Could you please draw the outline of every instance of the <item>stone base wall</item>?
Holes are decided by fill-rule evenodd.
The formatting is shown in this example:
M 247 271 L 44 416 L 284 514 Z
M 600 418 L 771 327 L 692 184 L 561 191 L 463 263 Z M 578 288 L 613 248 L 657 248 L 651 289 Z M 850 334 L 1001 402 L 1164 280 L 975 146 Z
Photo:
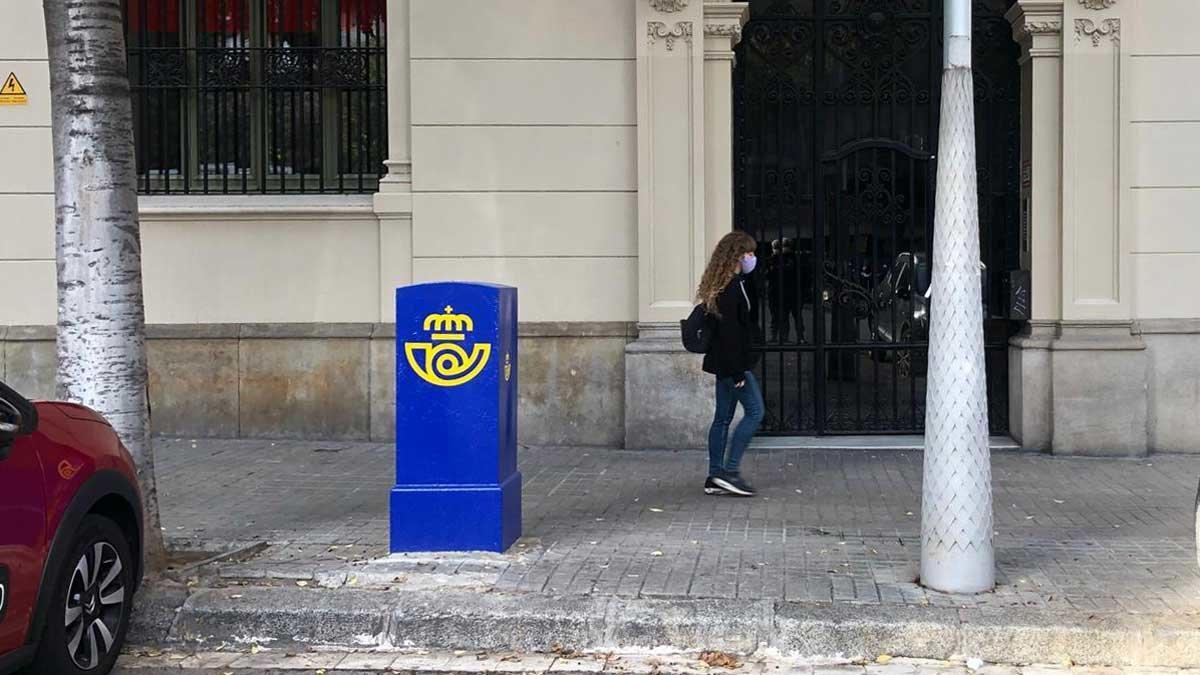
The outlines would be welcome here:
M 395 436 L 395 326 L 374 324 L 228 324 L 224 325 L 156 325 L 147 327 L 152 423 L 156 434 L 187 437 L 359 440 L 391 441 Z M 619 446 L 624 445 L 625 346 L 637 334 L 632 324 L 618 323 L 521 324 L 519 372 L 520 394 L 519 440 L 526 445 Z M 53 398 L 56 363 L 53 327 L 0 327 L 0 379 L 33 398 Z
M 374 324 L 227 324 L 148 326 L 152 420 L 156 433 L 169 436 L 392 441 L 394 437 L 395 326 Z M 1200 320 L 1138 321 L 1121 337 L 1088 335 L 1054 326 L 1034 327 L 1010 347 L 1010 395 L 1013 435 L 1023 447 L 1062 454 L 1139 455 L 1154 451 L 1200 453 Z M 528 445 L 679 448 L 702 447 L 711 411 L 711 379 L 699 371 L 699 357 L 680 351 L 675 330 L 649 331 L 638 341 L 636 326 L 624 323 L 529 323 L 520 325 L 520 441 Z M 53 398 L 56 361 L 53 327 L 0 327 L 0 379 L 33 398 Z
M 1200 453 L 1200 320 L 1146 320 L 1120 326 L 1111 324 L 1032 325 L 1010 345 L 1010 414 L 1013 436 L 1023 447 L 1066 455 L 1117 456 L 1141 456 L 1151 452 Z

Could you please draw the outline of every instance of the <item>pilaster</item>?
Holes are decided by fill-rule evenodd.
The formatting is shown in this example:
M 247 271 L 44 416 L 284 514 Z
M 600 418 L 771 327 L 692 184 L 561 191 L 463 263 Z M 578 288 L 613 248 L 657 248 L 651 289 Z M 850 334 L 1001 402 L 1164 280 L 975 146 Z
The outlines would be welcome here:
M 746 4 L 721 0 L 636 0 L 637 61 L 639 270 L 638 339 L 627 346 L 625 360 L 626 411 L 625 438 L 627 448 L 674 448 L 703 446 L 711 410 L 711 379 L 701 371 L 701 358 L 681 349 L 678 323 L 690 312 L 712 239 L 729 230 L 732 224 L 732 48 L 741 32 Z
M 410 48 L 410 0 L 387 0 L 388 33 L 387 38 L 388 156 L 384 163 L 388 171 L 380 181 L 379 190 L 374 196 L 374 211 L 379 220 L 379 271 L 380 321 L 394 322 L 394 288 L 412 282 L 412 223 L 413 213 L 412 192 Z
M 1124 196 L 1121 168 L 1122 91 L 1121 2 L 1075 1 L 1064 3 L 1063 77 L 1063 319 L 1067 321 L 1129 321 L 1132 315 L 1130 297 L 1130 233 L 1123 223 Z
M 1062 174 L 1063 162 L 1062 135 L 1062 70 L 1063 0 L 1019 0 L 1006 15 L 1013 26 L 1013 37 L 1021 46 L 1021 91 L 1020 254 L 1021 268 L 1031 274 L 1030 318 L 1034 321 L 1058 321 L 1062 316 Z
M 735 65 L 733 49 L 740 40 L 743 27 L 748 16 L 748 3 L 725 0 L 710 0 L 704 4 L 704 39 L 705 163 L 705 254 L 712 250 L 718 240 L 733 229 L 732 184 L 733 157 L 732 152 L 732 70 Z
M 705 205 L 704 70 L 704 12 L 701 0 L 637 0 L 635 18 L 637 71 L 639 268 L 638 318 L 640 323 L 675 323 L 690 309 L 695 288 L 703 269 L 706 239 L 704 224 Z

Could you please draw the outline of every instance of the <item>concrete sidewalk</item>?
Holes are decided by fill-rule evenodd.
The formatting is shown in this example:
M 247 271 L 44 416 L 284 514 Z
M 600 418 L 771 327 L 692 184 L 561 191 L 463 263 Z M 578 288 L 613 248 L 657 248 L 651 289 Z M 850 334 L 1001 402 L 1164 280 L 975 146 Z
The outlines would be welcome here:
M 562 449 L 523 449 L 525 539 L 506 555 L 387 556 L 387 492 L 392 483 L 393 452 L 386 444 L 159 440 L 156 446 L 164 526 L 173 547 L 218 552 L 260 543 L 240 556 L 188 570 L 187 610 L 161 626 L 149 620 L 145 631 L 195 637 L 271 623 L 286 633 L 287 616 L 327 614 L 340 628 L 307 636 L 308 641 L 363 638 L 412 642 L 420 622 L 477 619 L 487 640 L 486 622 L 524 614 L 531 637 L 521 648 L 538 648 L 538 637 L 560 634 L 597 646 L 638 630 L 660 641 L 720 641 L 743 652 L 770 643 L 791 651 L 891 649 L 906 656 L 944 659 L 973 644 L 968 637 L 982 626 L 1008 626 L 995 649 L 1022 649 L 1026 662 L 1059 660 L 1062 651 L 1110 654 L 1131 664 L 1193 665 L 1191 650 L 1200 657 L 1200 584 L 1191 532 L 1200 457 L 1159 455 L 1145 460 L 1064 459 L 1005 451 L 993 454 L 999 588 L 982 596 L 954 596 L 926 591 L 915 583 L 919 553 L 921 453 L 907 451 L 764 450 L 750 453 L 743 471 L 761 491 L 755 499 L 704 496 L 700 491 L 706 460 L 700 453 Z M 256 623 L 252 614 L 238 619 L 241 606 L 271 607 L 301 606 Z M 454 647 L 444 625 L 438 635 L 424 634 L 432 648 Z M 1060 636 L 1040 646 L 1028 636 L 1055 632 Z M 1174 656 L 1166 659 L 1150 654 L 1171 644 Z M 512 646 L 501 635 L 483 648 Z M 853 642 L 851 635 L 874 636 L 875 642 Z M 357 616 L 361 633 L 345 633 Z

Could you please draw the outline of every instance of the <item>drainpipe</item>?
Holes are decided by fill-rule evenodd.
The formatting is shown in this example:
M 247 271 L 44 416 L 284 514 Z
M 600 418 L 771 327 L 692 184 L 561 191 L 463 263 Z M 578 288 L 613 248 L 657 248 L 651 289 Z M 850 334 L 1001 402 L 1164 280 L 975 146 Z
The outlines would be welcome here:
M 971 0 L 944 0 L 944 57 L 937 171 L 923 479 L 922 512 L 921 584 L 934 590 L 952 593 L 978 593 L 993 589 L 995 582 L 991 477 L 984 350 L 971 47 Z

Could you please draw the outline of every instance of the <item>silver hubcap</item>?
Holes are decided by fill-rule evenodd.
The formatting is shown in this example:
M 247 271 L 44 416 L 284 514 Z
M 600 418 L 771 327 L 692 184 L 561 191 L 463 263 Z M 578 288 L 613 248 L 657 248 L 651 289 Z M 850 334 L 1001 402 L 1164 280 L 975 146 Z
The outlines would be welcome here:
M 74 568 L 68 590 L 64 617 L 69 653 L 76 666 L 83 670 L 95 669 L 113 648 L 116 634 L 123 612 L 126 593 L 121 579 L 122 563 L 115 549 L 107 542 L 97 542 L 82 555 Z

